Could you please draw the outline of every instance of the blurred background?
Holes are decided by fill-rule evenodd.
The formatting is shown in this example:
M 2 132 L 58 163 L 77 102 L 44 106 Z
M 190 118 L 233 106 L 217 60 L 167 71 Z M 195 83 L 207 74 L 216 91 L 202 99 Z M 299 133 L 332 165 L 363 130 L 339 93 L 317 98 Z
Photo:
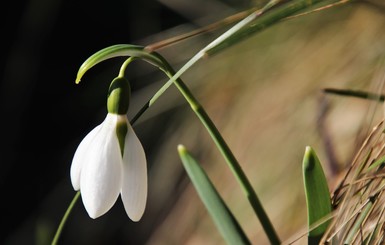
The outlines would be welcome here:
M 385 52 L 385 7 L 381 1 L 359 1 L 355 3 L 339 6 L 282 22 L 214 56 L 201 61 L 182 76 L 218 127 L 248 176 L 282 240 L 291 241 L 304 231 L 306 224 L 306 212 L 302 181 L 301 163 L 305 147 L 310 144 L 320 156 L 332 188 L 338 181 L 341 171 L 347 167 L 370 128 L 383 118 L 383 107 L 381 103 L 360 99 L 323 94 L 323 88 L 354 89 L 382 93 L 384 84 Z M 85 135 L 103 120 L 106 114 L 106 97 L 109 84 L 118 73 L 124 58 L 115 58 L 99 64 L 85 74 L 79 86 L 74 82 L 78 68 L 94 52 L 111 45 L 123 43 L 147 45 L 197 29 L 254 6 L 261 6 L 265 1 L 208 0 L 204 1 L 170 0 L 123 1 L 115 0 L 105 2 L 85 1 L 31 0 L 8 3 L 2 16 L 4 49 L 1 58 L 1 168 L 0 175 L 3 213 L 0 244 L 49 244 L 65 211 L 75 194 L 70 182 L 69 171 L 72 158 L 77 146 Z M 184 144 L 200 162 L 254 244 L 269 244 L 260 224 L 231 173 L 204 128 L 175 88 L 171 87 L 140 119 L 134 126 L 147 154 L 149 177 L 149 199 L 143 219 L 135 224 L 126 215 L 120 199 L 107 214 L 95 220 L 89 218 L 80 199 L 71 214 L 58 244 L 225 244 L 187 177 L 176 151 L 177 144 Z M 139 60 L 128 67 L 132 89 L 132 103 L 129 113 L 130 119 L 167 79 L 158 70 Z M 188 59 L 230 27 L 225 27 L 158 50 L 177 70 Z M 306 239 L 300 239 L 296 244 L 303 244 Z

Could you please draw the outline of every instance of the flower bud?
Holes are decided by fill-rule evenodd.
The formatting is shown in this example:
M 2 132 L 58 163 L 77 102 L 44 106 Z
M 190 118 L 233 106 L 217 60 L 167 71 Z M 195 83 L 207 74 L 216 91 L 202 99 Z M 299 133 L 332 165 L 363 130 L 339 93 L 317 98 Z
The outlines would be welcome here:
M 109 89 L 107 103 L 107 108 L 109 113 L 121 115 L 126 114 L 128 110 L 129 106 L 131 91 L 130 85 L 128 81 L 128 80 L 123 77 L 116 77 L 111 83 Z

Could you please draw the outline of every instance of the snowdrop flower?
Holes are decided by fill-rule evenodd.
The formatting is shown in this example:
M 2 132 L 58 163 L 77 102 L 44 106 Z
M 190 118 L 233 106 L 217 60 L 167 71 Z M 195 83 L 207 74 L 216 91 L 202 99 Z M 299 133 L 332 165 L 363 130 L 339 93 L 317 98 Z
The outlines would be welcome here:
M 83 203 L 90 217 L 94 219 L 99 217 L 107 212 L 114 204 L 120 195 L 124 205 L 125 210 L 130 219 L 134 221 L 139 221 L 143 215 L 146 203 L 147 195 L 147 174 L 146 159 L 143 147 L 132 128 L 127 118 L 126 114 L 128 110 L 130 93 L 130 89 L 128 81 L 122 77 L 118 77 L 111 82 L 107 103 L 108 113 L 104 121 L 90 132 L 82 141 L 75 152 L 70 171 L 71 180 L 73 187 L 76 191 L 80 190 Z

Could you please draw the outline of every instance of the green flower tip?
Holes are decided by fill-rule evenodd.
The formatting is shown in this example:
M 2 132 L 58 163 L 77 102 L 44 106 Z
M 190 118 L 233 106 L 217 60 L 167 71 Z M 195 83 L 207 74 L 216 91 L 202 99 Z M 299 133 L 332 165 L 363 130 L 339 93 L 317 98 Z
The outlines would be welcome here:
M 107 108 L 109 113 L 121 115 L 126 114 L 128 110 L 129 106 L 131 90 L 128 80 L 123 77 L 116 77 L 111 83 L 109 89 L 107 103 Z
M 305 150 L 304 159 L 304 164 L 303 166 L 306 171 L 310 171 L 314 168 L 317 157 L 314 151 L 310 146 L 306 146 Z
M 180 155 L 185 155 L 187 153 L 187 149 L 181 144 L 180 143 L 177 147 L 177 149 Z

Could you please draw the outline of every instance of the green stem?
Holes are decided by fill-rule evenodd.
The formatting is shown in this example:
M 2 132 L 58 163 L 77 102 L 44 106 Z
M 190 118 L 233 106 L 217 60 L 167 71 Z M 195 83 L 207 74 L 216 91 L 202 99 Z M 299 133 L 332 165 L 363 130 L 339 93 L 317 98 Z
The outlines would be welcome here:
M 56 245 L 61 234 L 65 224 L 73 208 L 80 196 L 80 191 L 78 191 L 75 195 L 73 199 L 67 209 L 67 210 L 64 215 L 61 221 L 54 237 L 51 244 L 54 245 Z
M 126 70 L 128 65 L 134 60 L 138 58 L 133 56 L 132 56 L 128 58 L 127 58 L 123 64 L 122 65 L 119 72 L 119 77 L 124 77 L 125 73 Z
M 241 186 L 244 193 L 248 199 L 254 211 L 259 219 L 266 234 L 272 244 L 280 244 L 280 240 L 260 201 L 256 193 L 247 177 L 227 144 L 216 127 L 202 106 L 181 79 L 176 79 L 174 83 L 178 89 L 182 94 L 209 133 L 218 148 L 228 164 L 228 165 L 235 176 L 238 182 Z M 171 78 L 175 73 L 164 59 L 164 64 L 167 68 L 166 74 Z

